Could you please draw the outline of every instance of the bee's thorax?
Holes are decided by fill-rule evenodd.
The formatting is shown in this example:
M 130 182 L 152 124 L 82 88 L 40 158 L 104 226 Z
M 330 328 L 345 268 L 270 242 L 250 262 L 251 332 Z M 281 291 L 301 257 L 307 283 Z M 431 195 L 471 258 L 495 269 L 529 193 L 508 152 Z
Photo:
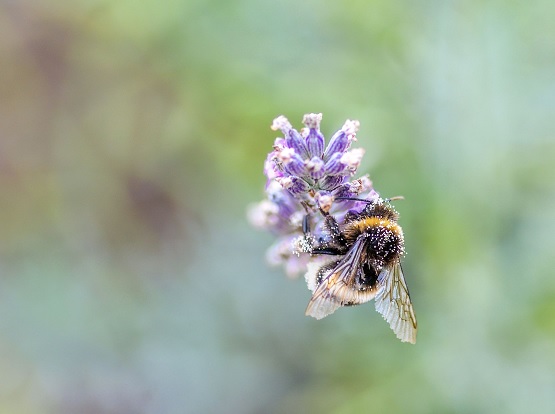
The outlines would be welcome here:
M 395 221 L 380 217 L 371 216 L 352 221 L 346 225 L 343 233 L 348 244 L 354 243 L 358 238 L 363 237 L 366 241 L 366 258 L 373 268 L 380 269 L 391 264 L 399 259 L 404 253 L 404 242 L 402 229 Z

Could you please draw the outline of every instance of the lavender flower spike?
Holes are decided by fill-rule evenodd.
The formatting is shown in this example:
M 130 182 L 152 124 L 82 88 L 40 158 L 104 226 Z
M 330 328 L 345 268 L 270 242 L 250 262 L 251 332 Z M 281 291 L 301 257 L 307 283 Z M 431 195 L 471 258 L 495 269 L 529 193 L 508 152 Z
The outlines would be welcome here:
M 261 202 L 250 207 L 248 213 L 248 218 L 252 225 L 258 228 L 272 232 L 277 238 L 276 242 L 268 249 L 267 258 L 270 263 L 276 265 L 283 265 L 288 276 L 292 277 L 305 272 L 308 265 L 317 259 L 310 255 L 312 241 L 325 236 L 321 211 L 326 212 L 341 220 L 350 209 L 361 210 L 366 203 L 343 199 L 348 198 L 372 199 L 377 196 L 367 176 L 348 181 L 356 173 L 365 151 L 360 148 L 351 149 L 359 128 L 359 121 L 347 120 L 341 128 L 332 137 L 327 147 L 325 138 L 320 129 L 322 114 L 311 113 L 303 117 L 304 127 L 299 133 L 283 115 L 273 120 L 271 129 L 283 133 L 282 137 L 276 138 L 273 149 L 267 156 L 264 166 L 264 173 L 267 177 L 266 194 L 267 198 Z M 306 215 L 310 215 L 311 229 L 310 236 L 303 234 L 303 222 Z

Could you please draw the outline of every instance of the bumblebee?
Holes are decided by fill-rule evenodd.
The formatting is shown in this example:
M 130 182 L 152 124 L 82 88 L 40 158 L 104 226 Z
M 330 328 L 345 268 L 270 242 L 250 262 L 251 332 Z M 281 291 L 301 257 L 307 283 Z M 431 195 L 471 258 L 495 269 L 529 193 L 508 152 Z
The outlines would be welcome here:
M 399 216 L 388 200 L 378 198 L 371 201 L 367 200 L 351 199 L 368 203 L 361 212 L 348 212 L 341 226 L 334 217 L 321 209 L 324 218 L 323 236 L 314 242 L 310 254 L 315 255 L 326 255 L 331 257 L 322 263 L 310 267 L 307 274 L 307 282 L 314 292 L 306 310 L 306 315 L 319 319 L 326 317 L 342 306 L 358 305 L 374 299 L 376 310 L 382 315 L 396 335 L 403 342 L 416 343 L 417 322 L 401 266 L 401 258 L 405 252 L 403 232 L 397 221 Z

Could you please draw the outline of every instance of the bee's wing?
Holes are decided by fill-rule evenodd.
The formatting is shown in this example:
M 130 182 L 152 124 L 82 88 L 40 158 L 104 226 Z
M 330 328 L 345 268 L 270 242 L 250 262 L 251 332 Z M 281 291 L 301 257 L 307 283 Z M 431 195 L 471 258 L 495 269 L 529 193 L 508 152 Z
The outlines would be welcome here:
M 331 272 L 322 281 L 316 288 L 304 314 L 318 319 L 322 319 L 335 311 L 339 307 L 349 303 L 354 304 L 361 303 L 360 293 L 351 287 L 361 262 L 361 256 L 365 249 L 365 240 L 361 238 L 355 242 L 349 251 Z M 367 300 L 371 300 L 370 296 Z
M 378 278 L 378 291 L 375 298 L 375 302 L 376 310 L 383 316 L 397 336 L 403 342 L 409 342 L 414 344 L 416 342 L 417 324 L 415 315 L 406 283 L 401 268 L 400 262 L 396 262 L 394 265 L 383 269 Z

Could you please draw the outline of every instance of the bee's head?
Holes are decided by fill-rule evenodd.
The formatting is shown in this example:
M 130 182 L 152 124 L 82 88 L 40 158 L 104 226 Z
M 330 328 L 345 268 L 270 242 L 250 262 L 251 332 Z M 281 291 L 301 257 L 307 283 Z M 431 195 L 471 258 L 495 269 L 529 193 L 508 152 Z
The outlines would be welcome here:
M 370 203 L 366 206 L 363 213 L 368 216 L 373 217 L 379 217 L 387 219 L 393 221 L 397 222 L 399 215 L 389 201 L 391 199 L 384 199 L 378 198 Z
M 356 198 L 346 197 L 339 197 L 335 200 L 348 200 L 361 202 L 367 204 L 360 212 L 350 211 L 351 215 L 355 216 L 360 214 L 371 217 L 373 216 L 385 218 L 394 221 L 398 221 L 399 215 L 392 205 L 391 205 L 390 201 L 404 199 L 404 197 L 400 196 L 389 198 L 384 199 L 380 197 L 377 197 L 370 200 Z

